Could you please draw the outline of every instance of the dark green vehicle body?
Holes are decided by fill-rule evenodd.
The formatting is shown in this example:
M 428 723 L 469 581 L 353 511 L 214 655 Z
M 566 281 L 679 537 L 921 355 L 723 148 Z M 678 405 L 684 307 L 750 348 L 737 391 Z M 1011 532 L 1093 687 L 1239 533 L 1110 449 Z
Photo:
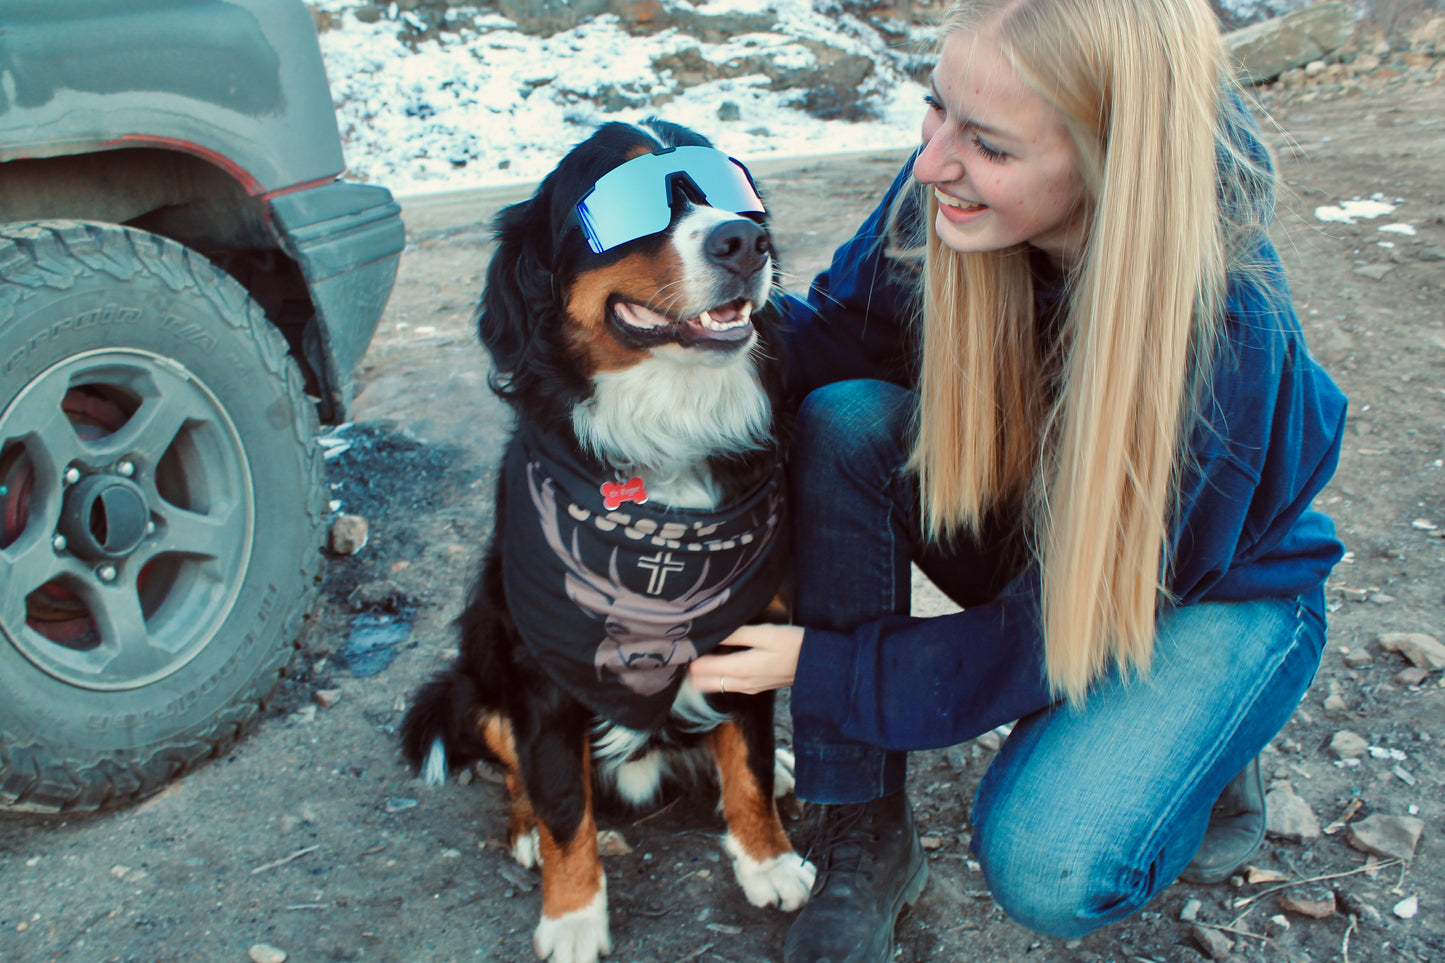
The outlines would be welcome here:
M 41 812 L 93 810 L 141 799 L 202 760 L 227 750 L 258 717 L 286 670 L 319 591 L 329 508 L 317 427 L 348 419 L 354 375 L 390 296 L 405 236 L 398 206 L 384 187 L 348 182 L 330 91 L 311 14 L 301 0 L 0 0 L 0 809 Z
M 399 209 L 386 188 L 338 180 L 345 166 L 330 93 L 310 14 L 298 0 L 0 0 L 0 222 L 68 218 L 136 225 L 179 241 L 224 264 L 262 260 L 261 251 L 279 254 L 249 287 L 285 332 L 320 396 L 323 421 L 343 420 L 351 397 L 351 371 L 364 353 L 385 305 L 404 241 Z M 244 283 L 259 272 L 248 262 L 235 273 Z M 311 317 L 292 301 L 310 300 Z

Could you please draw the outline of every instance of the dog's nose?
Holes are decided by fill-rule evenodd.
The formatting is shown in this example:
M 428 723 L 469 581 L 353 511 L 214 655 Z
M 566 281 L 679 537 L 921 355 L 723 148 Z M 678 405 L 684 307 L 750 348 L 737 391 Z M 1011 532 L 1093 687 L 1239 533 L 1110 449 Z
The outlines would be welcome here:
M 759 225 L 745 218 L 728 221 L 716 227 L 707 237 L 704 248 L 707 255 L 711 260 L 736 273 L 749 274 L 758 271 L 764 264 L 770 252 L 770 244 L 768 236 Z

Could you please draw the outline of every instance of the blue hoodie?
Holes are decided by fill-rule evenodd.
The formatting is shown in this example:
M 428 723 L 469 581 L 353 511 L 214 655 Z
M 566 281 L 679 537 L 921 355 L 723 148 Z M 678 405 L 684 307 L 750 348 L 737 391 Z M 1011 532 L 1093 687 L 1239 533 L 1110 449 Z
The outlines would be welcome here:
M 1307 351 L 1276 251 L 1262 236 L 1249 256 L 1258 271 L 1229 277 L 1224 328 L 1203 419 L 1191 437 L 1191 468 L 1182 479 L 1178 515 L 1171 529 L 1171 590 L 1180 605 L 1300 596 L 1317 611 L 1323 604 L 1319 587 L 1344 551 L 1330 518 L 1310 506 L 1338 464 L 1347 399 Z M 823 723 L 851 739 L 888 749 L 913 750 L 953 745 L 1052 703 L 1044 672 L 1040 612 L 1040 572 L 1035 560 L 992 600 L 961 612 L 927 618 L 887 616 L 842 633 L 807 628 L 791 697 L 795 724 Z M 867 377 L 914 388 L 914 342 L 910 322 L 917 294 L 916 277 L 884 255 L 888 210 L 911 180 L 911 159 L 870 217 L 815 281 L 806 302 L 790 298 L 789 371 L 795 400 L 828 382 Z M 1060 296 L 1059 285 L 1039 278 L 1041 309 Z

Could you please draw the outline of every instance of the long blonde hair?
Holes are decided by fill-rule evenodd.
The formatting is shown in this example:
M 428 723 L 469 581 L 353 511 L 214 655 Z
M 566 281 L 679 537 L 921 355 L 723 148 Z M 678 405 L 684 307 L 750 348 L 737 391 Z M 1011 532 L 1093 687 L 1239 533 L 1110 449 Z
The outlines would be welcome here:
M 964 255 L 945 247 L 929 229 L 925 259 L 917 439 L 910 464 L 919 477 L 927 533 L 936 540 L 975 527 L 992 507 L 1023 505 L 1033 552 L 1042 570 L 1042 619 L 1048 680 L 1054 692 L 1077 701 L 1106 669 L 1147 671 L 1153 650 L 1156 606 L 1167 591 L 1168 530 L 1201 380 L 1218 334 L 1228 256 L 1241 219 L 1257 221 L 1258 210 L 1230 201 L 1257 187 L 1268 159 L 1241 155 L 1227 127 L 1238 104 L 1230 97 L 1217 23 L 1204 0 L 981 0 L 956 4 L 943 22 L 943 36 L 962 28 L 993 36 L 1019 74 L 1061 112 L 1076 148 L 1089 199 L 1083 251 L 1067 271 L 1065 318 L 1050 343 L 1037 331 L 1030 260 L 1024 248 Z M 920 192 L 926 226 L 934 222 L 936 200 Z

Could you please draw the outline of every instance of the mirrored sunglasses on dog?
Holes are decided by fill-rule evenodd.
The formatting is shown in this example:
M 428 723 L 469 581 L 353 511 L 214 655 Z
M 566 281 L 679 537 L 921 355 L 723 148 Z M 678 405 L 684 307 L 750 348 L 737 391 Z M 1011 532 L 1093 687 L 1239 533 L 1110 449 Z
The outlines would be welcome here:
M 600 254 L 628 242 L 665 231 L 671 222 L 678 182 L 686 182 L 708 206 L 740 214 L 766 212 L 749 173 L 741 163 L 713 147 L 684 146 L 664 149 L 629 160 L 600 177 L 569 216 L 566 227 L 580 226 L 593 253 Z

